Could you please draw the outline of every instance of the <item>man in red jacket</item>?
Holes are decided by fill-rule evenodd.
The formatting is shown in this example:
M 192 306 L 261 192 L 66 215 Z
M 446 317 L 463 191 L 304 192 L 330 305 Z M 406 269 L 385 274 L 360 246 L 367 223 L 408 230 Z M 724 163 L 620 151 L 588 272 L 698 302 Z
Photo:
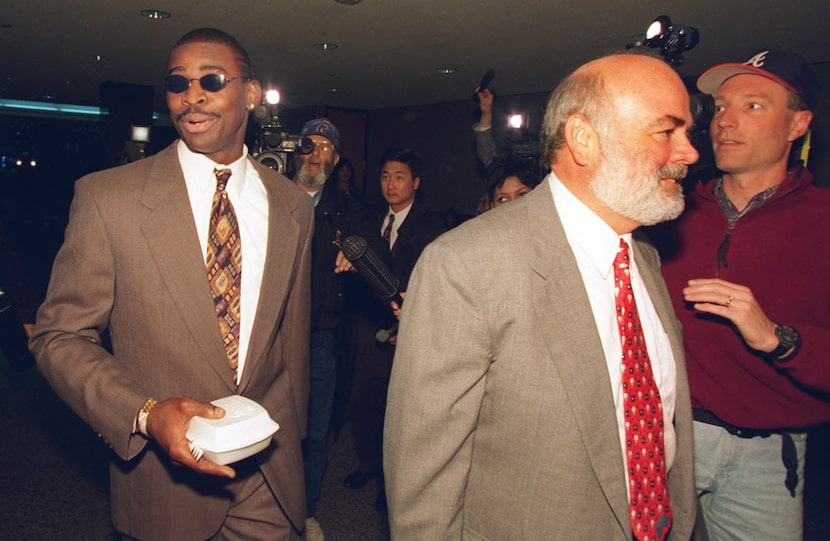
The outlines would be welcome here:
M 768 48 L 757 53 L 744 63 L 729 63 L 713 67 L 698 78 L 698 88 L 715 96 L 715 114 L 710 127 L 714 155 L 721 177 L 695 187 L 687 199 L 687 210 L 673 225 L 663 254 L 663 271 L 677 314 L 683 325 L 694 418 L 696 485 L 711 539 L 801 539 L 806 427 L 830 420 L 830 403 L 824 399 L 830 389 L 830 372 L 826 368 L 830 339 L 830 224 L 830 192 L 816 187 L 801 161 L 787 159 L 809 127 L 820 89 L 816 77 L 800 55 Z

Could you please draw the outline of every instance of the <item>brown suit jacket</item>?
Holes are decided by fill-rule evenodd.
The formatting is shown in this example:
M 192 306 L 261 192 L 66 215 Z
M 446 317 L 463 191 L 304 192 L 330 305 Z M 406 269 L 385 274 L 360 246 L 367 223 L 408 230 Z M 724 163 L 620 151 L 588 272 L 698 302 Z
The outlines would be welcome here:
M 110 471 L 114 526 L 130 536 L 145 539 L 204 539 L 219 530 L 231 500 L 225 480 L 171 465 L 159 448 L 131 431 L 136 412 L 148 397 L 159 399 L 184 396 L 207 402 L 237 392 L 262 404 L 280 425 L 269 448 L 257 455 L 263 474 L 294 527 L 302 529 L 305 518 L 304 487 L 300 441 L 305 432 L 308 383 L 309 288 L 310 239 L 313 217 L 311 200 L 287 179 L 254 162 L 266 188 L 269 207 L 268 243 L 259 303 L 243 374 L 238 390 L 232 378 L 218 328 L 199 243 L 175 143 L 158 154 L 129 165 L 92 174 L 77 182 L 64 242 L 54 264 L 46 300 L 40 309 L 30 345 L 39 369 L 62 398 L 107 442 L 115 454 Z M 112 341 L 112 355 L 101 346 L 100 336 L 108 327 Z
M 631 540 L 624 467 L 606 361 L 580 272 L 556 211 L 547 182 L 522 199 L 467 222 L 434 241 L 424 251 L 412 276 L 403 312 L 389 390 L 384 439 L 384 467 L 393 541 L 430 539 L 521 540 L 564 539 Z M 634 257 L 672 346 L 677 365 L 677 394 L 676 411 L 677 455 L 668 478 L 674 513 L 673 539 L 689 539 L 697 510 L 693 479 L 692 417 L 680 331 L 660 271 L 655 249 L 635 233 Z

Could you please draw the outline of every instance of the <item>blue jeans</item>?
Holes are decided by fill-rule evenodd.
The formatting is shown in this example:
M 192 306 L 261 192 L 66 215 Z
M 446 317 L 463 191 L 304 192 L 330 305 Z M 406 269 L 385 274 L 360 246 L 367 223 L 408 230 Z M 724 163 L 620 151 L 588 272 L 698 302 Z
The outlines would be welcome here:
M 315 516 L 315 503 L 320 497 L 322 482 L 327 463 L 328 437 L 336 386 L 337 355 L 336 350 L 336 329 L 324 329 L 311 332 L 310 349 L 310 384 L 308 418 L 308 434 L 303 443 L 307 509 L 309 516 Z
M 766 437 L 742 438 L 731 434 L 721 427 L 695 421 L 694 428 L 696 489 L 699 496 L 710 540 L 783 541 L 798 541 L 802 540 L 803 516 L 804 461 L 806 450 L 806 434 L 791 434 L 796 450 L 798 480 L 793 496 L 785 484 L 787 473 L 782 458 L 782 435 L 773 435 Z

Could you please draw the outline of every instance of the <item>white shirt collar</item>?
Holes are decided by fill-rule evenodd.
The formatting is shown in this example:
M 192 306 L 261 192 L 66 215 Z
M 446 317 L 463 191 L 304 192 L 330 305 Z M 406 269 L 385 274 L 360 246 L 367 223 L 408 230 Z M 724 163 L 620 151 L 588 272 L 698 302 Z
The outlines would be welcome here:
M 552 173 L 548 177 L 555 204 L 568 240 L 571 246 L 584 252 L 591 263 L 599 274 L 607 278 L 613 270 L 613 263 L 619 248 L 619 239 L 623 238 L 631 247 L 631 234 L 618 235 L 613 229 L 582 202 Z
M 390 205 L 388 209 L 387 218 L 389 214 L 395 214 L 395 227 L 399 226 L 407 217 L 414 203 L 414 199 L 408 206 L 401 210 L 397 212 L 393 211 Z
M 231 181 L 228 182 L 227 189 L 229 196 L 233 199 L 240 196 L 244 189 L 248 163 L 248 151 L 247 146 L 243 146 L 243 152 L 240 158 L 230 164 L 218 164 L 204 155 L 190 150 L 181 138 L 177 146 L 178 156 L 185 178 L 201 185 L 201 179 L 211 179 L 213 182 L 206 182 L 204 190 L 212 193 L 216 188 L 215 177 L 212 171 L 217 168 L 230 168 L 232 172 Z

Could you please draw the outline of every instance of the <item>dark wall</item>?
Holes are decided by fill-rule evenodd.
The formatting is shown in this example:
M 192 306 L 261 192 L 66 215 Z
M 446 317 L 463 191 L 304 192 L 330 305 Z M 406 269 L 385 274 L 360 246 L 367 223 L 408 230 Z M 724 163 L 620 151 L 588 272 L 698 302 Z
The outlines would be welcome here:
M 368 112 L 366 195 L 370 202 L 379 202 L 379 158 L 385 149 L 392 146 L 409 146 L 423 159 L 424 165 L 421 188 L 424 201 L 432 210 L 441 211 L 452 208 L 464 214 L 474 213 L 484 192 L 483 167 L 476 158 L 472 127 L 479 117 L 478 103 L 466 99 L 455 102 L 376 110 Z M 496 97 L 494 112 L 494 128 L 498 146 L 505 150 L 511 146 L 511 141 L 517 137 L 506 129 L 506 115 L 511 112 L 523 112 L 530 117 L 530 132 L 538 133 L 548 93 L 515 96 Z
M 808 166 L 813 173 L 818 184 L 830 188 L 830 62 L 821 64 L 813 64 L 812 66 L 822 85 L 822 93 L 815 114 L 811 129 L 812 133 L 812 146 Z
M 89 173 L 114 166 L 123 162 L 123 151 L 126 143 L 121 130 L 115 130 L 107 118 L 85 119 L 38 116 L 0 115 L 0 227 L 10 248 L 15 250 L 23 266 L 28 272 L 29 286 L 40 298 L 45 291 L 52 261 L 61 244 L 76 180 Z M 158 151 L 175 138 L 175 129 L 159 126 L 152 129 L 148 155 Z

